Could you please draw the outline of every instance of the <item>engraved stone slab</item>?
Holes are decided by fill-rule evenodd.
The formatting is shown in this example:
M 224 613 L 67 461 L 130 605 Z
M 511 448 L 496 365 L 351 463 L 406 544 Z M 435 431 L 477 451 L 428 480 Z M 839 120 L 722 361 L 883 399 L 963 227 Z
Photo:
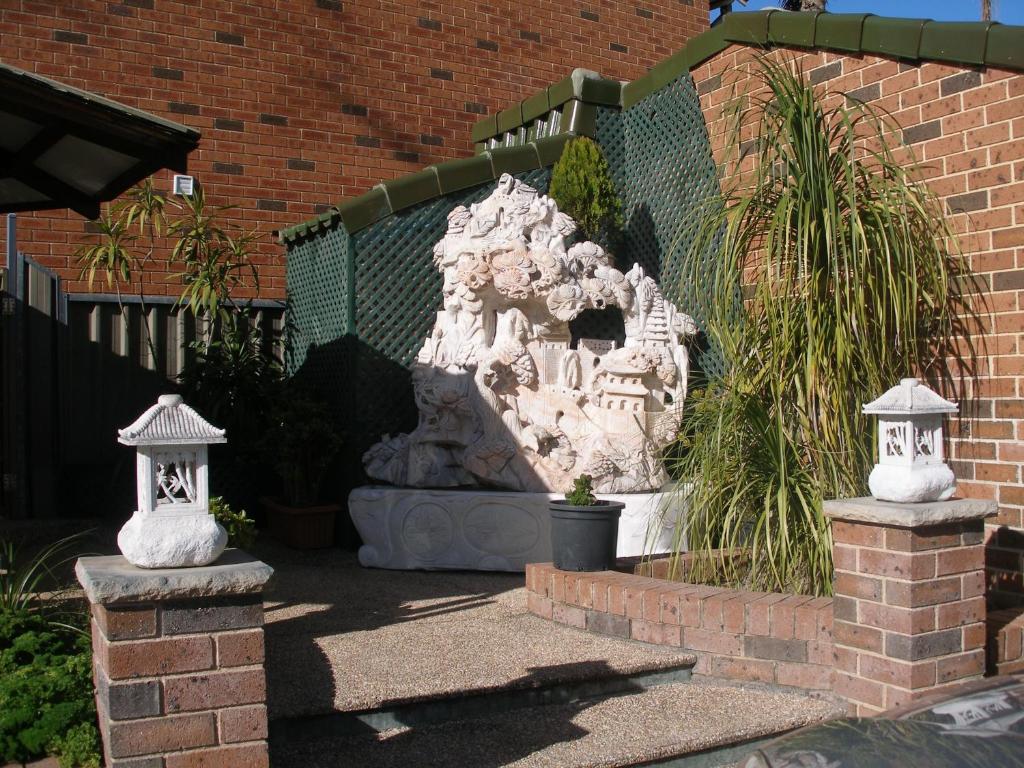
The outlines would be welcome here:
M 565 494 L 469 490 L 432 490 L 369 486 L 353 490 L 349 497 L 349 512 L 364 542 L 358 554 L 363 566 L 396 569 L 453 569 L 523 571 L 527 563 L 551 561 L 549 501 Z M 623 557 L 670 551 L 679 526 L 681 501 L 675 493 L 601 494 L 602 499 L 626 504 L 620 519 L 617 555 Z

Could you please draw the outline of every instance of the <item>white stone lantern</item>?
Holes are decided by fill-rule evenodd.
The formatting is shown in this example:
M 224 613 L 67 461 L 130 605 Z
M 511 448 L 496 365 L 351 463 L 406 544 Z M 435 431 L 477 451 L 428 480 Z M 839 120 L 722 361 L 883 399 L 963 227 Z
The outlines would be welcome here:
M 947 500 L 955 491 L 955 478 L 951 469 L 944 463 L 943 414 L 958 412 L 957 405 L 944 399 L 915 378 L 903 378 L 900 383 L 863 408 L 863 413 L 877 415 L 879 459 L 869 477 L 869 487 L 873 496 L 879 500 L 904 503 Z
M 137 473 L 138 509 L 118 534 L 118 545 L 126 559 L 135 566 L 146 568 L 170 568 L 208 565 L 216 560 L 227 546 L 227 534 L 209 511 L 208 464 L 208 444 L 226 442 L 225 430 L 214 427 L 184 402 L 180 395 L 161 395 L 157 402 L 128 427 L 119 430 L 118 442 L 137 448 Z

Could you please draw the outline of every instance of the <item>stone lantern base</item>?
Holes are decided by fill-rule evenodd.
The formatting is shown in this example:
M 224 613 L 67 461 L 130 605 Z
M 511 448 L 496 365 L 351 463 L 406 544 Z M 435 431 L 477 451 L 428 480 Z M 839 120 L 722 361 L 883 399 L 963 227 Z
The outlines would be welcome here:
M 211 514 L 169 515 L 144 514 L 136 511 L 118 534 L 118 545 L 125 558 L 132 564 L 141 568 L 171 568 L 204 566 L 213 563 L 223 552 L 227 544 L 228 536 L 223 527 L 219 525 Z
M 868 482 L 872 496 L 880 500 L 899 503 L 915 503 L 947 500 L 952 496 L 956 486 L 954 473 L 946 464 L 936 463 L 910 468 L 902 466 L 876 464 L 870 474 Z

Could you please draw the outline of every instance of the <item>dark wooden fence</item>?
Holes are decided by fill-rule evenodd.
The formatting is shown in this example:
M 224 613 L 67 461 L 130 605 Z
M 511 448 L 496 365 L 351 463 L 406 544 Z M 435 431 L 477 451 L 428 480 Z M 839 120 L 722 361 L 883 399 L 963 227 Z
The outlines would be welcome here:
M 117 429 L 129 424 L 162 393 L 172 391 L 191 354 L 189 344 L 204 334 L 204 327 L 169 297 L 147 297 L 144 306 L 137 297 L 65 293 L 59 277 L 20 252 L 9 249 L 3 280 L 3 305 L 0 332 L 0 472 L 4 481 L 0 498 L 0 519 L 126 516 L 134 507 L 134 452 L 116 443 Z M 283 337 L 284 307 L 280 301 L 255 302 L 252 320 L 279 356 Z

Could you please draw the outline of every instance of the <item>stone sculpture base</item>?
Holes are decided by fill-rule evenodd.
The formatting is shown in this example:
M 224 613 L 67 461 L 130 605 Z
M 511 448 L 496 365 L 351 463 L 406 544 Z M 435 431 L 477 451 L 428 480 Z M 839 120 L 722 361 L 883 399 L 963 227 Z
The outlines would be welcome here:
M 354 489 L 349 496 L 349 513 L 364 543 L 358 553 L 362 566 L 395 569 L 461 569 L 521 572 L 527 563 L 551 561 L 549 501 L 565 494 L 466 490 L 433 490 L 370 486 Z M 669 493 L 647 493 L 639 494 L 601 494 L 602 499 L 626 504 L 619 522 L 617 556 L 624 557 L 670 551 L 679 519 L 679 500 Z M 660 521 L 661 509 L 671 507 L 673 512 Z

